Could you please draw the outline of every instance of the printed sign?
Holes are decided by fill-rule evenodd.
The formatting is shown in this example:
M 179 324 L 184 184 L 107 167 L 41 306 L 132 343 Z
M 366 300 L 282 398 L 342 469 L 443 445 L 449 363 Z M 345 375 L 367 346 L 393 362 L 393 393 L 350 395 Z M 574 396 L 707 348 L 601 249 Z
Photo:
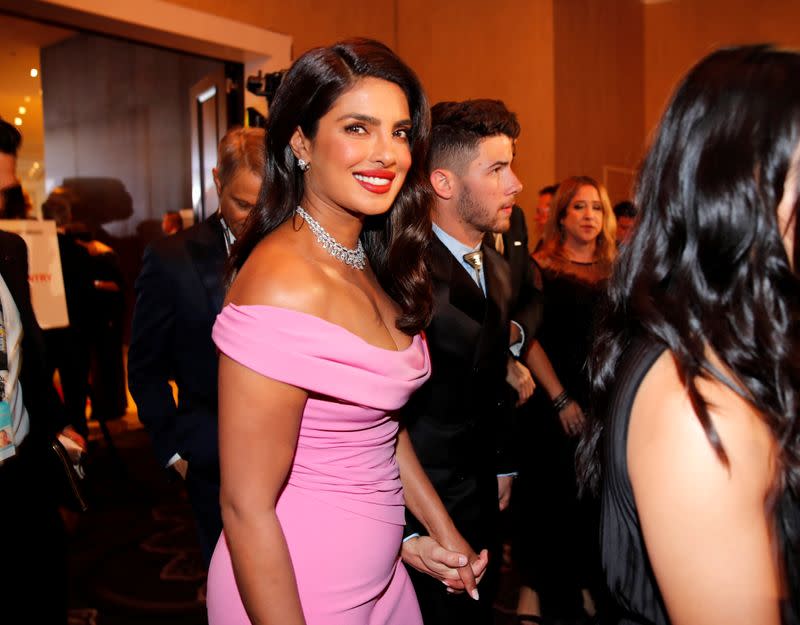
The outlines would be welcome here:
M 69 325 L 60 255 L 59 250 L 55 222 L 50 220 L 0 220 L 0 229 L 18 234 L 24 239 L 28 249 L 29 279 L 31 291 L 32 305 L 39 324 L 44 329 L 65 327 Z

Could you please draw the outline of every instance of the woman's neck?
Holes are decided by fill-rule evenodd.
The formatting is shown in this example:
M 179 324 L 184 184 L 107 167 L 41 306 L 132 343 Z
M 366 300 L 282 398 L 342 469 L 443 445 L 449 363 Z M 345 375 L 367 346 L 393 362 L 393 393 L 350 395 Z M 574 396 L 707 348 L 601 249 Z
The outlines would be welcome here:
M 324 230 L 340 244 L 351 249 L 356 248 L 363 226 L 363 216 L 333 204 L 320 198 L 314 194 L 306 192 L 301 200 L 300 205 L 309 215 L 321 225 Z
M 590 263 L 596 260 L 597 243 L 596 238 L 590 242 L 578 241 L 568 237 L 563 242 L 561 246 L 561 253 L 569 260 L 580 262 Z

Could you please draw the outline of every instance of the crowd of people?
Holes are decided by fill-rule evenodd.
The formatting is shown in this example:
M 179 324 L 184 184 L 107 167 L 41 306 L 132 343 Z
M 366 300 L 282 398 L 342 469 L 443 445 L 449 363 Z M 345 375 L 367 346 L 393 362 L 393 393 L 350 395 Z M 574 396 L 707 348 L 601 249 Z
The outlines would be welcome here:
M 221 207 L 213 218 L 185 229 L 165 218 L 165 236 L 147 248 L 138 280 L 128 367 L 130 388 L 160 464 L 185 480 L 208 573 L 207 608 L 210 625 L 491 625 L 503 557 L 504 515 L 510 514 L 511 561 L 521 583 L 516 617 L 520 625 L 556 622 L 695 625 L 724 623 L 795 624 L 800 620 L 800 348 L 796 234 L 800 187 L 800 54 L 763 45 L 718 50 L 689 71 L 672 97 L 639 171 L 633 200 L 612 206 L 606 188 L 592 176 L 574 175 L 542 189 L 529 227 L 516 200 L 523 186 L 513 167 L 521 124 L 503 102 L 485 99 L 430 104 L 413 70 L 381 42 L 359 39 L 311 50 L 293 62 L 271 102 L 266 129 L 234 128 L 221 139 L 214 177 Z M 0 465 L 0 484 L 11 488 L 36 452 L 31 434 L 59 411 L 40 417 L 47 393 L 28 394 L 14 341 L 38 335 L 26 294 L 15 290 L 8 260 L 20 241 L 3 233 L 0 289 L 6 369 L 2 390 L 11 408 L 5 429 L 16 453 Z M 52 504 L 23 498 L 24 514 L 0 515 L 0 528 L 14 534 L 32 515 L 56 527 Z M 51 387 L 39 344 L 21 347 L 40 365 L 35 384 Z M 85 446 L 83 438 L 62 420 L 49 426 Z

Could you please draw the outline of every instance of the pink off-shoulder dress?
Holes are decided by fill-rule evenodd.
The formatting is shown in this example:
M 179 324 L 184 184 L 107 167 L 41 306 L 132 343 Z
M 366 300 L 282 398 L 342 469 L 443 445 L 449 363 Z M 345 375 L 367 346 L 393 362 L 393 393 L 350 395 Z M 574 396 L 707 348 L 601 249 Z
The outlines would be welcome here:
M 302 607 L 308 625 L 422 625 L 415 593 L 399 557 L 404 521 L 404 501 L 394 449 L 399 425 L 393 415 L 431 374 L 429 356 L 423 337 L 416 335 L 408 348 L 396 352 L 376 347 L 340 326 L 308 314 L 270 306 L 239 306 L 231 304 L 224 308 L 213 327 L 213 339 L 223 354 L 264 376 L 306 389 L 310 394 L 302 417 L 295 458 L 276 508 L 292 560 Z M 224 532 L 217 545 L 209 569 L 207 602 L 209 625 L 246 625 L 250 623 L 239 596 Z

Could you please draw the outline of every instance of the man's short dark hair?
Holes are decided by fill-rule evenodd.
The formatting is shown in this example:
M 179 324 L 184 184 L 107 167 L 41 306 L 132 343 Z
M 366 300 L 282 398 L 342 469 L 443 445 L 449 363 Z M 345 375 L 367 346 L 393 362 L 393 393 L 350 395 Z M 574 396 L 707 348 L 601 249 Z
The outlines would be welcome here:
M 465 164 L 472 160 L 481 140 L 488 137 L 504 135 L 513 140 L 520 135 L 520 126 L 515 114 L 507 109 L 503 101 L 487 99 L 476 99 L 459 102 L 448 101 L 438 103 L 431 108 L 432 124 L 431 138 L 428 159 L 428 172 L 440 166 L 460 171 Z
M 539 190 L 538 195 L 555 195 L 559 188 L 559 184 L 557 183 L 552 185 L 543 187 Z
M 618 203 L 614 206 L 613 211 L 617 218 L 624 217 L 635 218 L 637 214 L 637 210 L 635 206 L 632 202 L 626 200 Z
M 10 154 L 8 155 L 16 156 L 22 141 L 22 137 L 21 134 L 17 128 L 11 124 L 0 118 L 0 153 Z

